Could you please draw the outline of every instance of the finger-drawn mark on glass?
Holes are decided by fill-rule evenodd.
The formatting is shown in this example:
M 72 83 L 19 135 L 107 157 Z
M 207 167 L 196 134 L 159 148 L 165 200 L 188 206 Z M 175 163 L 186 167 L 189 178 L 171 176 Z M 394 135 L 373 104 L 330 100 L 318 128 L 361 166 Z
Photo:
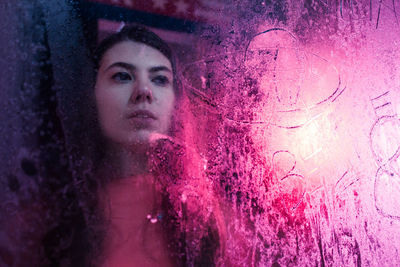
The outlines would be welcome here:
M 305 193 L 305 185 L 304 178 L 301 174 L 291 173 L 282 178 L 281 179 L 282 195 L 281 199 L 285 207 L 288 212 L 293 211 L 300 205 L 303 200 Z
M 277 101 L 284 106 L 291 106 L 296 105 L 299 99 L 302 85 L 306 76 L 307 71 L 311 73 L 313 69 L 308 64 L 307 55 L 295 36 L 287 30 L 280 28 L 273 28 L 261 32 L 254 35 L 249 42 L 246 48 L 244 60 L 244 64 L 248 69 L 256 70 L 261 89 L 266 92 L 274 90 Z M 267 53 L 259 53 L 264 50 Z M 246 56 L 250 54 L 253 56 Z
M 337 87 L 333 93 L 326 98 L 322 100 L 311 106 L 306 107 L 287 110 L 280 110 L 277 112 L 284 113 L 291 112 L 304 111 L 312 109 L 319 105 L 320 105 L 330 100 L 333 102 L 345 91 L 346 87 L 341 88 L 341 80 L 339 75 L 339 82 Z
M 370 135 L 370 144 L 372 153 L 378 167 L 375 177 L 374 186 L 374 196 L 375 208 L 382 216 L 394 219 L 400 219 L 400 211 L 398 208 L 400 201 L 400 166 L 399 162 L 400 152 L 400 121 L 391 108 L 391 103 L 385 100 L 389 94 L 389 90 L 371 99 L 371 103 L 378 118 L 371 128 Z
M 371 99 L 371 100 L 375 100 L 387 95 L 388 95 L 389 91 L 387 91 L 378 96 Z
M 262 119 L 246 119 L 250 116 L 226 116 L 226 114 L 233 110 L 238 113 L 233 107 L 222 102 L 213 96 L 216 92 L 226 92 L 226 87 L 228 83 L 234 87 L 238 87 L 238 77 L 249 75 L 258 84 L 252 85 L 250 89 L 256 88 L 263 93 L 263 102 L 269 104 L 274 101 L 265 101 L 273 94 L 278 103 L 276 113 L 283 117 L 285 113 L 304 112 L 336 101 L 346 89 L 338 69 L 326 59 L 313 53 L 307 52 L 298 42 L 292 33 L 282 28 L 272 28 L 253 35 L 243 52 L 239 51 L 218 55 L 211 56 L 207 59 L 194 62 L 185 66 L 183 75 L 189 96 L 192 101 L 205 105 L 208 110 L 213 113 L 223 115 L 225 119 L 243 124 L 272 125 L 279 128 L 290 129 L 296 129 L 302 127 L 309 119 L 304 119 L 298 122 L 278 118 L 274 120 L 290 124 L 271 123 L 271 117 L 265 112 Z M 248 97 L 252 94 L 243 92 L 244 97 Z M 275 36 L 275 33 L 283 34 L 285 36 Z M 291 40 L 291 44 L 286 43 L 287 39 Z M 294 66 L 289 71 L 287 66 Z M 244 55 L 240 60 L 240 52 Z M 238 92 L 244 88 L 236 88 Z M 267 34 L 274 34 L 273 37 Z M 285 64 L 290 62 L 294 64 Z
M 299 206 L 303 199 L 305 194 L 305 185 L 304 176 L 298 173 L 294 173 L 296 166 L 296 160 L 295 155 L 290 152 L 286 150 L 278 150 L 273 153 L 272 160 L 272 166 L 275 173 L 277 177 L 278 182 L 281 187 L 281 200 L 287 212 L 293 211 Z
M 258 127 L 271 126 L 289 130 L 301 141 L 296 146 L 295 150 L 291 151 L 284 149 L 275 151 L 272 157 L 272 167 L 276 173 L 277 180 L 284 205 L 288 211 L 294 211 L 301 203 L 306 193 L 312 194 L 320 190 L 325 190 L 318 179 L 319 164 L 324 160 L 325 138 L 332 135 L 330 117 L 346 91 L 345 79 L 334 65 L 322 56 L 306 51 L 289 31 L 279 28 L 272 28 L 254 35 L 244 50 L 211 56 L 204 60 L 197 61 L 185 66 L 184 73 L 185 83 L 190 100 L 217 115 L 223 120 L 241 124 L 250 124 Z M 245 109 L 253 104 L 249 90 L 256 88 L 263 93 L 263 101 L 254 103 L 255 108 L 254 113 L 263 113 L 254 117 L 246 116 L 241 117 L 236 115 L 241 113 L 248 113 L 251 108 Z M 244 110 L 229 104 L 225 101 L 239 96 L 243 93 Z M 359 180 L 357 179 L 343 181 L 340 186 L 341 190 L 346 190 Z M 257 82 L 244 88 L 240 84 L 247 76 Z M 261 103 L 267 105 L 274 104 L 263 109 L 257 109 Z M 240 52 L 244 56 L 240 60 Z M 231 94 L 239 94 L 231 98 Z M 314 180 L 308 179 L 311 175 Z
M 391 108 L 391 102 L 385 99 L 388 97 L 389 91 L 386 91 L 380 95 L 371 99 L 370 100 L 375 112 L 376 116 L 380 117 L 383 116 L 392 115 L 392 111 L 393 112 L 390 108 Z M 390 112 L 389 114 L 386 112 Z
M 377 14 L 376 29 L 378 28 L 378 27 L 380 16 L 382 4 L 382 0 L 379 0 L 378 15 Z
M 334 187 L 336 195 L 338 195 L 342 194 L 349 188 L 361 179 L 358 177 L 354 179 L 351 178 L 354 178 L 350 175 L 348 175 L 349 173 L 348 169 L 338 180 L 335 184 L 335 187 Z
M 301 107 L 290 109 L 279 110 L 278 112 L 284 113 L 285 112 L 290 112 L 303 111 L 315 108 L 316 107 L 329 101 L 333 102 L 343 93 L 346 88 L 346 86 L 342 85 L 342 80 L 340 75 L 336 67 L 332 65 L 329 66 L 331 69 L 327 71 L 333 71 L 337 75 L 336 80 L 337 78 L 336 87 L 331 87 L 334 91 L 329 94 L 328 96 L 321 100 L 320 100 L 313 104 L 308 104 L 307 107 Z M 328 60 L 325 59 L 315 54 L 310 54 L 313 59 L 316 60 L 324 62 L 325 64 L 329 64 Z M 325 89 L 327 88 L 323 88 L 321 89 Z
M 400 212 L 398 208 L 400 201 L 400 177 L 397 175 L 381 168 L 379 168 L 376 174 L 375 178 L 374 189 L 374 194 L 375 206 L 377 210 L 382 216 L 387 217 L 394 219 L 400 220 Z
M 335 100 L 345 91 L 346 87 L 344 87 L 341 89 L 340 89 L 339 93 L 336 94 L 336 92 L 339 90 L 340 86 L 340 82 L 339 85 L 335 92 L 332 94 L 333 100 L 332 98 L 331 102 L 337 101 Z M 332 97 L 330 96 L 328 100 Z
M 293 130 L 291 133 L 292 138 L 296 138 L 290 150 L 280 150 L 274 153 L 273 157 L 273 164 L 274 172 L 276 173 L 277 166 L 284 170 L 276 177 L 285 177 L 292 178 L 296 176 L 303 179 L 305 188 L 304 192 L 310 195 L 314 194 L 315 189 L 320 187 L 322 182 L 319 177 L 320 168 L 326 158 L 326 154 L 324 150 L 330 151 L 328 146 L 331 144 L 326 142 L 327 138 L 332 141 L 335 140 L 335 134 L 331 132 L 333 128 L 329 119 L 329 115 L 331 114 L 331 109 L 327 109 L 321 112 L 318 110 L 317 114 L 309 112 L 308 116 L 310 119 L 300 128 Z M 337 192 L 343 192 L 355 184 L 359 179 L 349 175 L 348 179 L 344 179 L 346 174 L 343 174 L 339 180 L 338 184 L 342 183 L 338 189 L 341 189 Z M 282 157 L 287 154 L 287 158 L 281 163 L 277 160 L 279 155 Z M 292 179 L 281 179 L 289 183 Z M 292 158 L 296 160 L 296 166 L 294 166 Z M 287 166 L 282 168 L 280 164 Z M 297 207 L 299 205 L 293 205 L 293 207 Z M 331 185 L 329 181 L 327 185 Z
M 373 155 L 375 160 L 380 167 L 391 166 L 390 162 L 395 161 L 399 155 L 400 147 L 400 123 L 399 119 L 395 116 L 382 116 L 376 121 L 372 127 L 370 134 L 370 144 Z
M 348 173 L 348 171 L 346 171 L 338 180 L 335 184 L 335 188 L 339 186 L 338 185 Z
M 395 20 L 397 25 L 399 25 L 397 13 L 396 8 L 396 1 L 392 0 L 390 5 L 389 3 L 383 3 L 383 0 L 379 0 L 377 15 L 377 18 L 375 28 L 377 29 L 381 18 L 381 14 L 384 7 L 385 8 L 393 13 Z M 370 19 L 372 22 L 372 0 L 370 0 Z
M 279 173 L 279 170 L 277 170 L 276 166 L 279 166 L 280 169 L 283 169 L 281 175 L 278 174 L 278 179 L 282 180 L 294 170 L 296 166 L 296 160 L 294 154 L 293 154 L 286 150 L 280 150 L 275 152 L 274 152 L 272 156 L 272 164 L 273 170 L 277 173 Z M 288 168 L 283 167 L 285 164 Z
M 255 35 L 249 43 L 246 49 L 246 53 L 250 53 L 252 45 L 258 51 L 265 49 L 270 50 L 269 56 L 274 55 L 273 51 L 275 51 L 276 58 L 268 61 L 272 67 L 262 64 L 258 57 L 252 58 L 246 55 L 245 59 L 245 63 L 254 68 L 258 64 L 260 65 L 257 70 L 262 76 L 257 78 L 261 81 L 260 88 L 267 92 L 271 92 L 271 82 L 274 86 L 274 92 L 278 101 L 277 110 L 278 117 L 274 120 L 280 123 L 270 123 L 275 127 L 287 129 L 296 129 L 305 125 L 308 120 L 308 117 L 296 122 L 296 120 L 285 118 L 285 113 L 297 113 L 298 116 L 302 115 L 301 112 L 308 112 L 313 109 L 336 101 L 342 95 L 346 88 L 338 69 L 326 59 L 314 53 L 307 52 L 298 42 L 294 35 L 284 29 L 278 28 L 273 28 Z M 288 66 L 296 66 L 289 69 Z M 312 94 L 310 92 L 319 92 Z
M 322 190 L 325 188 L 321 185 L 318 186 L 309 192 L 309 194 L 310 196 L 314 194 L 315 194 L 321 190 Z
M 244 57 L 244 61 L 246 61 L 247 57 L 247 54 L 249 47 L 254 39 L 256 37 L 265 34 L 269 32 L 276 31 L 283 31 L 289 34 L 292 38 L 296 39 L 296 37 L 289 31 L 283 28 L 272 28 L 258 33 L 253 36 L 248 43 L 245 49 Z

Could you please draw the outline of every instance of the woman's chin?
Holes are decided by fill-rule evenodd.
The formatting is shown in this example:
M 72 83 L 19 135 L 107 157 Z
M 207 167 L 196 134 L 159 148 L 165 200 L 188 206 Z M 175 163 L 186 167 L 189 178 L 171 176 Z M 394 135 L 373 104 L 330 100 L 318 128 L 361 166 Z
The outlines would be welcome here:
M 135 145 L 133 146 L 138 146 L 142 145 L 145 146 L 150 145 L 160 140 L 166 139 L 170 140 L 171 138 L 169 135 L 162 133 L 154 131 L 139 131 L 134 134 L 135 135 L 130 136 L 128 143 L 130 146 Z

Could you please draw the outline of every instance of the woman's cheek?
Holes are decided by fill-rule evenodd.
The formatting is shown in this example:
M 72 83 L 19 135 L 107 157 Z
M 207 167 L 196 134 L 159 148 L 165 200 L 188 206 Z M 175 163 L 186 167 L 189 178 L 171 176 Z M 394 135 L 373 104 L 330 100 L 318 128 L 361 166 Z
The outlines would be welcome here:
M 122 118 L 122 114 L 120 105 L 118 99 L 114 93 L 110 90 L 104 90 L 103 88 L 99 88 L 96 92 L 96 98 L 99 120 L 102 131 L 104 136 L 111 138 L 115 135 L 115 131 L 121 127 L 119 122 Z

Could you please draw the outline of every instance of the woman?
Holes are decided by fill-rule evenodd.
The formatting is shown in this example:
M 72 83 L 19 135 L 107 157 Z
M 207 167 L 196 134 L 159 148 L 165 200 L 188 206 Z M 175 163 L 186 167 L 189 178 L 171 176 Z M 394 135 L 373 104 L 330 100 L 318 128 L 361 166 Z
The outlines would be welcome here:
M 80 188 L 81 203 L 87 224 L 90 229 L 88 239 L 92 245 L 90 263 L 99 266 L 172 266 L 180 265 L 193 266 L 211 266 L 222 260 L 223 234 L 223 226 L 217 203 L 214 199 L 210 185 L 202 175 L 198 166 L 188 164 L 196 158 L 194 152 L 175 141 L 185 131 L 173 127 L 179 119 L 176 113 L 183 96 L 178 87 L 175 63 L 170 49 L 167 44 L 151 31 L 137 26 L 126 26 L 119 32 L 110 36 L 100 43 L 94 57 L 96 72 L 93 101 L 95 105 L 94 114 L 100 127 L 102 141 L 98 143 L 92 173 L 76 183 Z

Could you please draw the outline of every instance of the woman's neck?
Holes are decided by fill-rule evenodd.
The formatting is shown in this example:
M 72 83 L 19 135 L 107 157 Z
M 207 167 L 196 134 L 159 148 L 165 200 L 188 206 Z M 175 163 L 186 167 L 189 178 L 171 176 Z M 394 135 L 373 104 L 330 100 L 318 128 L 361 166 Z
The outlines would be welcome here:
M 148 167 L 148 149 L 141 149 L 131 150 L 117 149 L 111 150 L 105 158 L 101 174 L 105 179 L 102 188 L 98 193 L 100 208 L 107 227 L 103 249 L 103 255 L 105 255 L 105 266 L 111 263 L 139 261 L 148 266 L 156 266 L 164 262 L 168 265 L 169 260 L 165 251 L 167 251 L 160 222 L 153 223 L 151 219 L 156 218 L 160 212 L 161 206 L 161 193 L 156 184 L 153 175 L 150 174 Z
M 128 147 L 120 145 L 114 145 L 108 147 L 107 152 L 102 162 L 99 175 L 103 176 L 107 181 L 118 179 L 131 178 L 140 175 L 144 175 L 149 173 L 148 162 L 148 153 L 149 149 L 147 145 L 134 146 Z
M 137 266 L 133 263 L 139 263 L 146 266 L 169 266 L 169 259 L 163 231 L 160 221 L 151 221 L 160 214 L 161 200 L 160 192 L 156 189 L 153 177 L 148 174 L 133 177 L 111 181 L 100 193 L 100 205 L 107 228 L 103 244 L 104 266 Z

